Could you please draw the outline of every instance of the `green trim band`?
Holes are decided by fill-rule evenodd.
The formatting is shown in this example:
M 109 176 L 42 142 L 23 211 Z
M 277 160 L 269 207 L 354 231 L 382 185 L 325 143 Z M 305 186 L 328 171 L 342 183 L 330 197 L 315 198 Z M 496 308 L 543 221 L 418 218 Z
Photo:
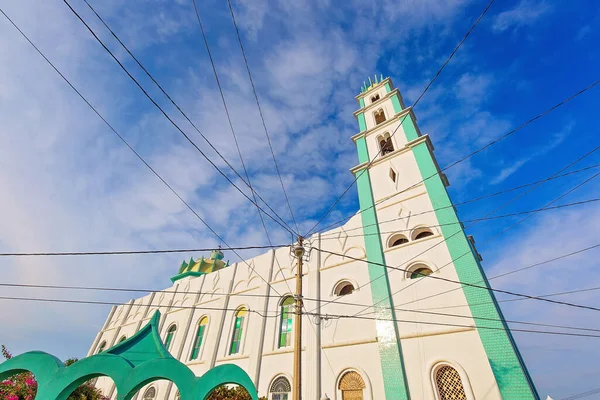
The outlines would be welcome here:
M 367 129 L 366 124 L 364 113 L 360 113 L 357 117 L 359 125 L 359 129 L 361 133 Z
M 189 271 L 181 274 L 179 274 L 171 278 L 171 280 L 173 283 L 179 280 L 189 276 L 198 277 L 205 274 L 201 272 Z
M 379 350 L 384 384 L 385 396 L 386 400 L 406 400 L 410 399 L 401 346 L 396 318 L 391 299 L 391 293 L 387 271 L 385 267 L 385 260 L 371 186 L 369 170 L 365 169 L 357 172 L 357 186 L 364 234 L 365 248 L 368 262 L 368 267 L 373 303 L 378 305 L 373 308 L 377 317 L 376 326 Z M 361 137 L 356 141 L 361 164 L 369 160 L 365 137 Z
M 477 329 L 501 394 L 504 399 L 530 399 L 539 400 L 538 394 L 492 292 L 471 286 L 462 287 L 472 315 L 485 318 L 485 322 L 481 319 L 474 320 L 476 325 L 500 329 Z M 486 287 L 490 287 L 482 268 L 460 224 L 436 165 L 427 144 L 423 142 L 413 147 L 413 152 L 435 213 L 449 252 L 454 264 L 460 282 L 478 284 L 485 282 Z M 412 116 L 402 123 L 408 142 L 418 137 Z

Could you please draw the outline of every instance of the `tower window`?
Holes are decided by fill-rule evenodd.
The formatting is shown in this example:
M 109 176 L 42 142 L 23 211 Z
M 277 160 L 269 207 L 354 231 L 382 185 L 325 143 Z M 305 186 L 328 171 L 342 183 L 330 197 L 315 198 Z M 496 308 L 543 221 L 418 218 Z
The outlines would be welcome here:
M 120 338 L 118 343 L 120 343 L 124 342 L 127 338 L 125 335 Z
M 230 355 L 237 354 L 240 350 L 243 330 L 244 320 L 247 314 L 247 308 L 240 308 L 235 315 L 234 326 L 230 349 L 229 353 Z
M 383 109 L 380 109 L 374 112 L 375 121 L 376 125 L 377 125 L 385 121 L 386 119 Z
M 423 267 L 415 269 L 412 273 L 411 273 L 409 278 L 412 279 L 417 279 L 425 276 L 429 276 L 432 272 L 432 270 L 426 267 Z
M 353 293 L 355 289 L 353 284 L 347 281 L 343 281 L 337 285 L 334 291 L 334 293 L 338 296 L 343 296 L 348 295 Z
M 388 247 L 395 247 L 409 242 L 409 240 L 404 235 L 400 234 L 396 234 L 390 238 Z
M 390 173 L 389 173 L 391 180 L 395 183 L 397 179 L 397 175 L 395 171 L 391 168 L 390 169 Z
M 293 308 L 295 301 L 293 297 L 289 296 L 281 303 L 281 309 L 280 330 L 278 347 L 281 348 L 287 347 L 291 345 L 292 330 L 293 318 Z
M 378 94 L 376 94 L 372 96 L 371 99 L 371 103 L 373 103 L 380 99 L 380 95 Z
M 467 398 L 460 376 L 456 369 L 448 365 L 444 365 L 438 369 L 435 374 L 435 384 L 440 400 L 466 400 Z
M 433 232 L 432 232 L 428 230 L 425 230 L 419 233 L 415 236 L 415 240 L 417 240 L 425 238 L 431 236 L 433 236 Z
M 394 147 L 390 135 L 387 131 L 383 136 L 379 136 L 378 139 L 381 155 L 384 156 L 394 151 Z

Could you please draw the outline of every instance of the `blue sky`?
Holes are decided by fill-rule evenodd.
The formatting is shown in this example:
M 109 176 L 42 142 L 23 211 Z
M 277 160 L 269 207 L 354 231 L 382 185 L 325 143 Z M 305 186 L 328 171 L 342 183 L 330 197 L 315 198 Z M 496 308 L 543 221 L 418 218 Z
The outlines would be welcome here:
M 355 1 L 284 1 L 233 1 L 247 53 L 291 203 L 303 230 L 309 228 L 353 180 L 348 170 L 358 162 L 351 136 L 357 132 L 354 97 L 368 74 L 391 76 L 408 105 L 412 103 L 488 2 L 457 0 Z M 0 28 L 0 248 L 6 251 L 53 251 L 203 247 L 219 243 L 182 204 L 129 152 L 3 18 Z M 422 132 L 430 134 L 442 167 L 515 127 L 598 79 L 600 5 L 593 1 L 568 1 L 498 0 L 414 111 Z M 158 112 L 92 38 L 60 0 L 1 2 L 5 11 L 130 142 L 231 245 L 267 244 L 253 206 L 223 180 Z M 139 0 L 127 2 L 91 0 L 99 12 L 235 168 L 241 168 L 190 1 Z M 461 201 L 550 176 L 598 144 L 596 119 L 600 88 L 595 88 L 493 147 L 448 170 L 452 200 Z M 288 216 L 225 2 L 199 1 L 199 8 L 249 172 L 260 193 L 284 218 Z M 600 213 L 593 204 L 540 214 L 490 240 L 518 218 L 480 222 L 467 230 L 474 235 L 490 276 L 595 244 Z M 4 282 L 155 288 L 165 288 L 184 255 L 126 257 L 1 259 Z M 34 349 L 46 350 L 63 358 L 84 356 L 109 307 L 0 301 L 0 341 L 16 353 Z M 594 388 L 600 369 L 597 339 L 514 334 L 540 392 L 556 398 Z M 541 294 L 600 286 L 596 263 L 599 251 L 593 251 L 491 282 L 496 287 L 533 294 Z M 528 301 L 502 303 L 506 318 L 600 328 L 595 312 Z M 104 30 L 82 1 L 73 0 L 73 5 L 203 150 L 208 148 Z M 497 212 L 505 213 L 541 207 L 593 174 L 594 170 L 545 184 Z M 2 289 L 3 295 L 125 301 L 135 294 Z M 458 207 L 462 219 L 479 218 L 514 197 L 517 192 Z M 356 211 L 358 203 L 352 189 L 328 219 L 330 223 Z M 600 184 L 594 180 L 561 201 L 568 202 L 598 197 Z M 566 301 L 599 305 L 598 291 L 562 297 Z M 272 222 L 268 224 L 274 243 L 285 243 L 290 238 Z M 580 168 L 600 162 L 596 153 L 572 168 Z

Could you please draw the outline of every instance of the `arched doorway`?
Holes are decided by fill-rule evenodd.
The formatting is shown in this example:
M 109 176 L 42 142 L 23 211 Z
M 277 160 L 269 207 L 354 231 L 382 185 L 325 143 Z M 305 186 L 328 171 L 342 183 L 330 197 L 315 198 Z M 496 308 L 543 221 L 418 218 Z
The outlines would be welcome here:
M 350 371 L 345 373 L 339 381 L 338 388 L 341 392 L 342 396 L 342 400 L 364 400 L 363 392 L 366 387 L 365 383 L 363 379 L 360 374 L 354 371 Z

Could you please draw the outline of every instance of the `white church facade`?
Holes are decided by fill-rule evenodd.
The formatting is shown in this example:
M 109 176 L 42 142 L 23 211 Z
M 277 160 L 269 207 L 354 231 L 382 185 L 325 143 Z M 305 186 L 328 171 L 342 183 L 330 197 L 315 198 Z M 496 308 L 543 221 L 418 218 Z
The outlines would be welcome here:
M 358 152 L 359 164 L 350 170 L 356 176 L 361 210 L 342 226 L 305 239 L 313 248 L 303 270 L 304 303 L 302 361 L 302 398 L 308 400 L 345 400 L 420 399 L 453 400 L 540 399 L 492 292 L 481 288 L 488 286 L 473 239 L 466 236 L 447 193 L 448 179 L 440 173 L 429 137 L 419 131 L 412 109 L 405 104 L 389 78 L 374 81 L 356 97 L 360 109 L 355 112 L 360 132 L 352 137 Z M 260 395 L 272 400 L 291 400 L 293 361 L 293 296 L 296 262 L 288 248 L 278 248 L 247 260 L 228 265 L 219 250 L 209 257 L 183 263 L 171 286 L 113 308 L 91 347 L 88 356 L 103 351 L 131 336 L 147 323 L 156 310 L 161 311 L 160 333 L 170 353 L 199 376 L 215 366 L 230 363 L 242 367 L 254 381 Z M 167 380 L 150 383 L 137 393 L 135 400 L 169 400 L 178 398 L 177 388 Z M 99 378 L 95 383 L 108 397 L 116 398 L 114 384 L 107 378 Z M 480 287 L 459 285 L 456 281 L 475 284 Z M 457 308 L 439 309 L 451 305 Z

